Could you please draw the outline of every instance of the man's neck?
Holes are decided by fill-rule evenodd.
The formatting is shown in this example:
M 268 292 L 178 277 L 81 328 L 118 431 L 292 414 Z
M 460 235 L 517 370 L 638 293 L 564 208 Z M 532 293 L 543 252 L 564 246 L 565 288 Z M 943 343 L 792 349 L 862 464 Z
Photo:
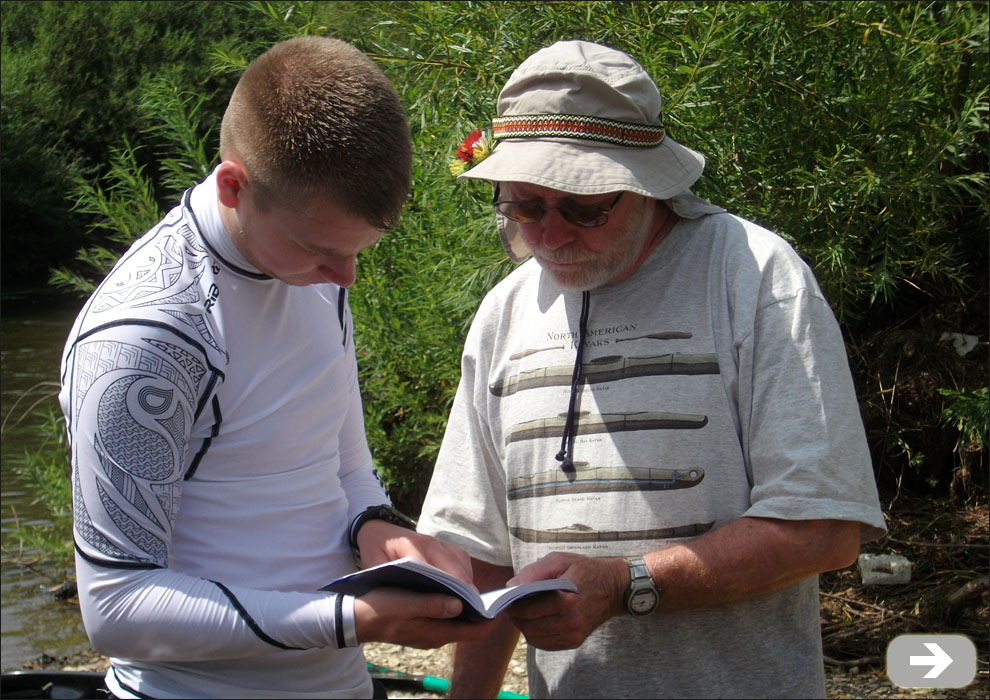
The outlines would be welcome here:
M 677 214 L 662 201 L 656 200 L 656 208 L 654 217 L 659 220 L 654 233 L 647 241 L 638 257 L 628 270 L 609 282 L 608 284 L 615 284 L 628 278 L 645 262 L 659 244 L 670 232 L 680 218 Z

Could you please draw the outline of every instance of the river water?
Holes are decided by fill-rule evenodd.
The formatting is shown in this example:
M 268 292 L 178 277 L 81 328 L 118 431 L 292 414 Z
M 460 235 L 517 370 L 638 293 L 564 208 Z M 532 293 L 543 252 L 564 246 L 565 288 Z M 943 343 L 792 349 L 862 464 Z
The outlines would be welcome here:
M 34 496 L 15 469 L 35 440 L 28 420 L 16 423 L 32 400 L 57 392 L 57 388 L 43 383 L 58 383 L 60 358 L 64 342 L 82 300 L 50 289 L 40 289 L 21 292 L 4 292 L 0 305 L 0 418 L 4 423 L 0 445 L 1 487 L 3 556 L 2 561 L 1 634 L 3 670 L 17 668 L 45 653 L 56 657 L 84 649 L 88 646 L 75 599 L 57 601 L 46 589 L 62 583 L 66 575 L 43 563 L 33 564 L 40 553 L 29 548 L 21 550 L 13 533 L 14 524 L 42 524 L 49 521 L 44 508 L 32 503 Z M 16 403 L 27 392 L 27 397 Z

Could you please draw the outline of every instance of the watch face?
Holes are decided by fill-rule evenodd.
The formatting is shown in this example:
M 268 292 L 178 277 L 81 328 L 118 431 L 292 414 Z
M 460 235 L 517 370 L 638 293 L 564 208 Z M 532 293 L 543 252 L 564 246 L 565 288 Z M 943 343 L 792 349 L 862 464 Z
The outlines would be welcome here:
M 655 608 L 658 603 L 658 597 L 655 591 L 648 589 L 642 589 L 634 592 L 629 601 L 629 610 L 635 614 L 645 614 L 650 612 Z

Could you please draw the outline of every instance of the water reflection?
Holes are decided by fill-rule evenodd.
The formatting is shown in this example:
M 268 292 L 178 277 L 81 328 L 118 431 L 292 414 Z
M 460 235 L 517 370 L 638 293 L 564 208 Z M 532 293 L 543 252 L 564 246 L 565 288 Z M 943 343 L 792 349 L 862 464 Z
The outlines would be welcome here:
M 0 449 L 3 555 L 0 597 L 2 636 L 2 668 L 16 668 L 44 653 L 57 656 L 76 651 L 88 645 L 75 601 L 55 601 L 45 588 L 62 582 L 59 574 L 42 565 L 29 565 L 39 557 L 37 551 L 20 551 L 10 534 L 17 521 L 23 524 L 43 524 L 48 522 L 44 509 L 33 503 L 34 496 L 15 471 L 15 467 L 35 441 L 29 422 L 15 423 L 34 401 L 16 401 L 27 392 L 43 383 L 57 383 L 63 344 L 82 301 L 51 289 L 42 289 L 13 293 L 5 292 L 0 303 L 0 420 L 5 421 Z M 55 391 L 55 387 L 46 387 L 31 393 L 35 400 Z

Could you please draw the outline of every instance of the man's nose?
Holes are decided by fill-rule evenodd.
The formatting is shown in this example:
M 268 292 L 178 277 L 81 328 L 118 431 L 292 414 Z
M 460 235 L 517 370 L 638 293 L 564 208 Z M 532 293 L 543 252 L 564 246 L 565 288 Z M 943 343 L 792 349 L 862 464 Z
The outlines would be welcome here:
M 574 226 L 564 219 L 559 211 L 552 209 L 546 211 L 541 219 L 533 224 L 523 226 L 523 232 L 531 228 L 531 234 L 534 238 L 527 242 L 538 243 L 547 249 L 554 250 L 573 242 L 577 236 Z

